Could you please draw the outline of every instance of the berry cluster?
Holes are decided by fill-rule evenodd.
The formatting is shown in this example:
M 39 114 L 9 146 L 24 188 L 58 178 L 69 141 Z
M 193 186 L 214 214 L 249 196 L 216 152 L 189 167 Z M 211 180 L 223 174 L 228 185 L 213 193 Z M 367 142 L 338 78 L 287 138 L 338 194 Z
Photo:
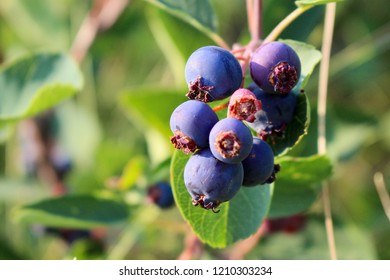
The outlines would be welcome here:
M 250 62 L 250 72 L 254 83 L 247 88 L 242 88 L 243 80 L 243 72 L 237 58 L 230 52 L 222 48 L 214 46 L 206 46 L 195 51 L 189 58 L 186 64 L 185 71 L 186 80 L 189 88 L 187 96 L 190 100 L 181 104 L 173 111 L 170 121 L 170 127 L 173 134 L 171 141 L 175 148 L 179 149 L 187 154 L 192 154 L 187 163 L 184 170 L 184 180 L 186 187 L 192 198 L 193 205 L 217 212 L 220 204 L 234 198 L 241 186 L 248 187 L 273 182 L 280 167 L 274 164 L 274 155 L 272 149 L 265 140 L 266 135 L 279 131 L 291 120 L 295 106 L 295 98 L 289 97 L 294 95 L 290 92 L 297 82 L 300 74 L 300 61 L 295 52 L 287 45 L 277 42 L 273 42 L 261 46 L 254 53 Z M 229 98 L 227 117 L 220 120 L 211 107 L 206 103 Z M 258 136 L 253 136 L 251 128 L 256 132 Z

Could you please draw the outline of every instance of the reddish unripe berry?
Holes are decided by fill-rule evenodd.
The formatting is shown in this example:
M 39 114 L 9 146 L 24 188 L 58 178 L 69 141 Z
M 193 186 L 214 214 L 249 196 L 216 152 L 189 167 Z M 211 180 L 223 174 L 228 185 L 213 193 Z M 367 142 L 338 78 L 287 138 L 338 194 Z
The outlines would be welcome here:
M 260 101 L 256 98 L 255 94 L 249 90 L 244 88 L 241 88 L 234 92 L 229 101 L 228 110 L 228 117 L 234 118 L 239 120 L 243 120 L 248 122 L 252 122 L 256 119 L 255 114 L 258 111 L 262 109 L 262 105 Z

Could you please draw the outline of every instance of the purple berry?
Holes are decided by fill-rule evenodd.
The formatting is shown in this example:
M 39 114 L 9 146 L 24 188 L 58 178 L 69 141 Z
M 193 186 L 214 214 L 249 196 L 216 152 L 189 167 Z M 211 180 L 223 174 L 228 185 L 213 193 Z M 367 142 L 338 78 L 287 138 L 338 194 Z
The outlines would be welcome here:
M 210 149 L 214 156 L 221 161 L 232 164 L 239 163 L 248 156 L 252 147 L 252 135 L 250 129 L 242 122 L 236 119 L 232 118 L 226 118 L 221 120 L 214 126 L 210 132 L 209 139 Z
M 241 67 L 235 56 L 228 51 L 220 47 L 214 46 L 205 46 L 192 53 L 187 62 L 185 68 L 185 75 L 189 90 L 186 96 L 192 99 L 199 100 L 203 102 L 209 102 L 223 99 L 229 96 L 240 87 L 243 77 Z
M 261 109 L 262 107 L 261 103 L 251 91 L 247 89 L 241 88 L 234 92 L 229 101 L 228 108 L 228 116 L 240 120 L 244 120 L 248 122 L 253 122 L 255 119 L 255 113 Z
M 171 137 L 171 141 L 175 148 L 179 149 L 188 154 L 193 152 L 199 148 L 204 148 L 208 147 L 208 141 L 209 133 L 213 126 L 218 122 L 218 118 L 215 112 L 206 104 L 202 102 L 194 100 L 189 100 L 178 106 L 173 112 L 170 119 L 170 125 L 171 131 L 175 134 Z
M 161 208 L 164 209 L 168 208 L 174 205 L 174 200 L 172 190 L 170 184 L 166 182 L 157 182 L 157 183 L 153 185 L 148 187 L 147 194 L 148 198 L 154 203 Z
M 265 139 L 270 135 L 271 137 L 284 135 L 284 131 L 289 123 L 293 120 L 294 116 L 297 99 L 297 95 L 293 92 L 287 95 L 281 95 L 269 94 L 260 89 L 256 84 L 252 83 L 248 88 L 255 94 L 256 98 L 262 102 L 262 110 L 258 111 L 255 115 L 255 119 L 252 123 L 248 123 L 249 126 L 257 132 L 259 136 Z
M 273 93 L 288 94 L 298 82 L 300 76 L 301 68 L 300 60 L 296 52 L 291 47 L 284 43 L 280 42 L 271 42 L 260 46 L 253 54 L 250 63 L 250 73 L 253 80 L 260 88 L 269 93 Z
M 279 166 L 274 164 L 274 155 L 272 150 L 270 146 L 264 141 L 254 136 L 252 149 L 250 153 L 247 158 L 242 161 L 244 172 L 243 186 L 249 187 L 254 186 L 261 184 L 268 183 L 272 183 L 275 179 L 275 173 L 279 171 Z
M 234 197 L 239 190 L 243 180 L 243 168 L 241 163 L 235 164 L 227 164 L 215 158 L 209 149 L 205 149 L 203 150 L 199 150 L 191 156 L 186 165 L 184 171 L 184 180 L 186 187 L 192 198 L 192 202 L 194 206 L 200 205 L 202 208 L 211 209 L 215 212 L 218 212 L 217 207 L 223 202 L 228 201 Z

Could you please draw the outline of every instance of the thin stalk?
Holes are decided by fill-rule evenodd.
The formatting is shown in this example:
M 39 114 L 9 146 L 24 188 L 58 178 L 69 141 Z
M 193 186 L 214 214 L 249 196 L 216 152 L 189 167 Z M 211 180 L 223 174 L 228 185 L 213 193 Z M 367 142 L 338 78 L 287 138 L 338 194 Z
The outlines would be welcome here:
M 247 15 L 248 27 L 250 34 L 253 34 L 254 32 L 254 15 L 253 0 L 246 0 L 246 9 Z
M 308 10 L 314 7 L 314 5 L 310 5 L 306 6 L 300 7 L 297 8 L 293 11 L 278 24 L 264 40 L 263 43 L 271 42 L 276 40 L 284 30 L 286 28 L 297 18 L 302 14 Z
M 374 174 L 374 183 L 376 187 L 378 194 L 379 197 L 383 207 L 384 211 L 386 215 L 390 222 L 390 197 L 388 192 L 387 191 L 386 186 L 383 175 L 381 172 L 378 172 Z
M 258 42 L 260 40 L 262 33 L 262 0 L 254 0 L 254 8 L 253 29 L 251 37 L 252 41 Z
M 317 111 L 318 117 L 318 137 L 317 142 L 319 154 L 326 154 L 326 118 L 327 96 L 328 87 L 329 65 L 331 50 L 333 35 L 336 7 L 336 3 L 331 3 L 326 5 L 322 52 L 323 57 L 320 66 L 319 88 L 318 107 Z M 331 260 L 336 260 L 337 258 L 331 209 L 330 201 L 329 186 L 328 182 L 324 181 L 322 185 L 322 199 L 323 203 L 326 229 Z

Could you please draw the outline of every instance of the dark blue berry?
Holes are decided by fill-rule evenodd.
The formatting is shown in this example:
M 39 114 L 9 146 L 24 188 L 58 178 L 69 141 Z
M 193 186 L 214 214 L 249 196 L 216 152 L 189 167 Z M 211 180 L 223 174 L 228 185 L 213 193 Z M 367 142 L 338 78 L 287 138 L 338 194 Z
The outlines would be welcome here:
M 242 163 L 244 170 L 244 174 L 243 185 L 248 187 L 255 186 L 261 184 L 274 182 L 275 178 L 275 173 L 279 170 L 279 166 L 274 166 L 274 155 L 272 150 L 270 146 L 264 141 L 254 136 L 252 149 L 250 153 L 246 159 L 242 161 Z
M 189 89 L 187 96 L 191 99 L 199 100 L 203 102 L 209 102 L 223 99 L 229 96 L 240 87 L 243 79 L 241 66 L 235 57 L 228 51 L 220 47 L 214 46 L 205 46 L 192 53 L 187 62 L 185 68 L 185 76 Z
M 291 47 L 284 43 L 280 42 L 271 42 L 260 46 L 253 54 L 250 63 L 250 73 L 253 80 L 260 88 L 269 93 L 273 93 L 288 94 L 298 82 L 301 71 L 301 65 L 300 60 L 296 52 Z
M 209 149 L 206 149 L 198 151 L 189 158 L 184 170 L 184 180 L 186 187 L 192 198 L 193 205 L 199 205 L 203 208 L 210 209 L 217 213 L 217 207 L 223 202 L 231 200 L 239 190 L 243 180 L 243 168 L 241 163 L 235 164 L 227 164 L 215 158 Z
M 149 187 L 148 188 L 147 195 L 150 200 L 161 208 L 164 209 L 168 208 L 174 205 L 174 199 L 172 191 L 171 186 L 169 183 L 165 182 L 159 182 Z
M 210 149 L 214 156 L 215 157 L 223 162 L 232 164 L 240 162 L 248 156 L 252 147 L 252 135 L 250 130 L 243 122 L 233 118 L 226 118 L 221 120 L 214 126 L 210 132 L 209 141 L 210 145 Z
M 209 133 L 213 126 L 218 122 L 218 118 L 215 112 L 205 103 L 195 100 L 189 100 L 178 106 L 173 112 L 170 119 L 170 125 L 171 131 L 175 134 L 171 137 L 171 141 L 175 148 L 179 149 L 186 153 L 191 153 L 200 148 L 204 148 L 208 147 Z
M 260 100 L 262 104 L 262 110 L 258 111 L 255 115 L 256 119 L 251 123 L 247 124 L 253 129 L 264 139 L 266 139 L 268 135 L 275 136 L 283 136 L 285 129 L 289 123 L 293 120 L 294 116 L 297 99 L 297 95 L 293 92 L 287 95 L 281 95 L 269 94 L 260 89 L 256 84 L 252 83 L 248 88 L 255 94 L 256 98 Z

